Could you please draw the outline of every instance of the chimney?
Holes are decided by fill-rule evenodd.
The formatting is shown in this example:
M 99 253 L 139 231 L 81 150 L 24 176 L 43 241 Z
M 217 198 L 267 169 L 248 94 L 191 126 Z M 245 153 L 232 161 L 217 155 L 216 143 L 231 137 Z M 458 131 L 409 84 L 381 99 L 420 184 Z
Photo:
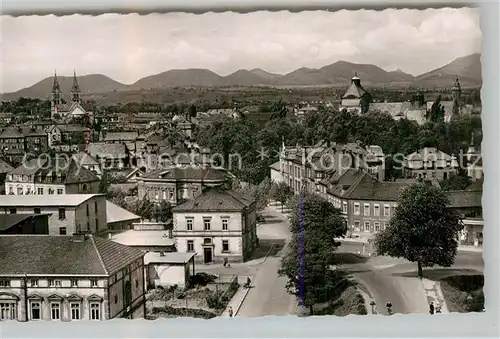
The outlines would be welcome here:
M 83 242 L 86 240 L 87 236 L 85 234 L 81 233 L 73 233 L 72 238 L 71 236 L 71 241 L 76 243 Z

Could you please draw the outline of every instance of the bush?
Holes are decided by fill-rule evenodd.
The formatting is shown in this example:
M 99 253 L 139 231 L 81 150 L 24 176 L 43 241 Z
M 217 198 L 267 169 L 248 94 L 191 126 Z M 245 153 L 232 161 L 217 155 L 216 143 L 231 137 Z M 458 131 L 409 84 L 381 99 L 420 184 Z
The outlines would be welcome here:
M 218 276 L 208 274 L 203 272 L 195 274 L 195 275 L 190 277 L 189 285 L 192 286 L 205 286 L 210 283 L 216 280 Z
M 218 310 L 224 308 L 224 302 L 222 301 L 223 297 L 222 293 L 214 293 L 206 297 L 206 301 L 208 306 L 213 309 Z

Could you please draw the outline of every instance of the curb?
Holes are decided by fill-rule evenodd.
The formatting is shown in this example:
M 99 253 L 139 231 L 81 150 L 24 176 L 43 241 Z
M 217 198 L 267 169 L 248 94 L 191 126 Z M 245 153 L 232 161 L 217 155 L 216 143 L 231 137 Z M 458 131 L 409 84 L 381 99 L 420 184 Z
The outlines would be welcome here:
M 261 264 L 265 263 L 269 255 L 276 245 L 277 244 L 273 244 L 269 250 L 266 254 L 266 255 L 263 259 L 259 264 Z
M 247 288 L 245 293 L 243 297 L 239 303 L 235 311 L 234 312 L 234 313 L 233 317 L 237 316 L 238 313 L 249 292 L 250 288 Z

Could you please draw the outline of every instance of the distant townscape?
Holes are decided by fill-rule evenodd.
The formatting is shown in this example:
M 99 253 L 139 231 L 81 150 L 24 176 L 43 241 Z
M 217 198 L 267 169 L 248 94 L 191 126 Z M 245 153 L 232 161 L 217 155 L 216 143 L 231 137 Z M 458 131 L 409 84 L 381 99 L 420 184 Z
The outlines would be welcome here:
M 352 315 L 469 312 L 484 312 L 482 180 L 481 56 L 474 53 L 419 76 L 341 61 L 319 69 L 302 68 L 283 76 L 258 69 L 239 71 L 224 77 L 203 69 L 173 70 L 139 79 L 135 84 L 125 85 L 99 74 L 64 77 L 56 72 L 33 86 L 2 95 L 0 118 L 0 321 L 61 321 L 188 317 L 205 318 L 280 315 Z

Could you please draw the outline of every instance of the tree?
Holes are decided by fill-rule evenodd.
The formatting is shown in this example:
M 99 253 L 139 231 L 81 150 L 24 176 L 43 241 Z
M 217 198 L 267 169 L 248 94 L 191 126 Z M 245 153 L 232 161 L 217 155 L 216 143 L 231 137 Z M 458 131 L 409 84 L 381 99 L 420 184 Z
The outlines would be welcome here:
M 191 118 L 195 118 L 197 114 L 197 107 L 193 104 L 189 106 L 188 112 L 188 116 Z
M 464 190 L 472 183 L 470 178 L 466 175 L 461 174 L 457 174 L 451 176 L 447 179 L 440 183 L 441 188 L 446 191 L 455 190 Z
M 288 185 L 284 182 L 280 182 L 278 183 L 273 183 L 271 186 L 270 193 L 270 197 L 275 200 L 280 202 L 282 205 L 282 213 L 283 211 L 283 206 L 288 200 L 292 195 L 293 193 L 289 185 Z
M 429 121 L 434 122 L 440 122 L 444 121 L 444 119 L 445 111 L 444 106 L 441 105 L 441 95 L 439 95 L 432 105 L 430 110 L 427 113 Z
M 163 200 L 160 203 L 155 205 L 152 212 L 152 218 L 153 218 L 157 221 L 166 223 L 169 219 L 173 218 L 172 217 L 172 206 L 167 201 Z
M 338 271 L 332 271 L 330 267 L 334 264 L 335 249 L 341 244 L 334 239 L 346 236 L 347 225 L 340 211 L 327 201 L 316 195 L 305 194 L 302 208 L 298 197 L 291 202 L 293 206 L 290 222 L 290 229 L 292 233 L 288 252 L 284 255 L 278 274 L 288 278 L 287 287 L 288 292 L 300 298 L 304 306 L 309 307 L 312 316 L 314 304 L 327 301 L 337 285 L 345 279 Z M 301 228 L 301 213 L 303 209 L 303 224 Z
M 141 200 L 137 200 L 132 208 L 135 214 L 139 215 L 142 218 L 147 220 L 151 220 L 153 217 L 154 207 L 155 207 L 154 203 L 147 199 L 143 199 Z
M 422 267 L 432 267 L 436 265 L 444 267 L 449 267 L 453 264 L 458 244 L 458 233 L 463 227 L 461 219 L 456 211 L 448 208 L 449 201 L 445 192 L 440 189 L 423 184 L 415 184 L 405 190 L 398 201 L 398 206 L 393 217 L 390 222 L 390 226 L 376 236 L 375 243 L 378 254 L 406 259 L 417 264 L 419 278 L 422 278 Z

